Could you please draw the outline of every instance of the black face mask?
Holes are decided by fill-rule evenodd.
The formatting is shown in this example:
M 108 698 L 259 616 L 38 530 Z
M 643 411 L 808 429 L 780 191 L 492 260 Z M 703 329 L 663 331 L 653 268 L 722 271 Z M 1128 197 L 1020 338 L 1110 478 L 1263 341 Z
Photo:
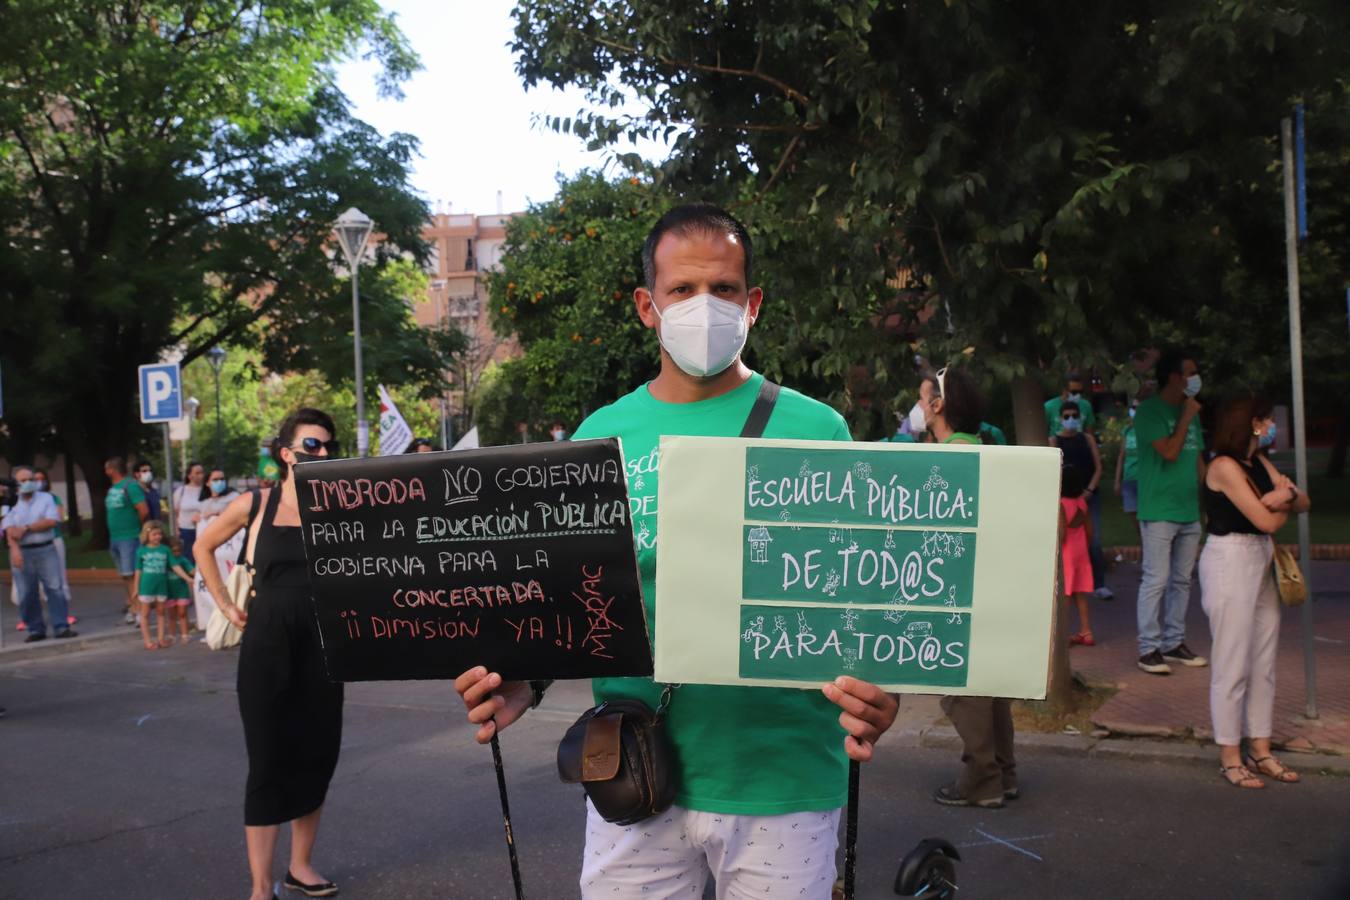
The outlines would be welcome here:
M 292 450 L 293 455 L 298 463 L 303 463 L 322 460 L 328 458 L 313 454 Z

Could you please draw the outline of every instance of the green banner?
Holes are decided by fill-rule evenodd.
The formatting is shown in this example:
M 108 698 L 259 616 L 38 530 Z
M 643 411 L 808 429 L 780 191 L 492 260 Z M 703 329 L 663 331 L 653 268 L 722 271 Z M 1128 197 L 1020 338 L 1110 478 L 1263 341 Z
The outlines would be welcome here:
M 876 683 L 963 687 L 967 681 L 970 655 L 970 614 L 845 608 L 751 605 L 740 606 L 740 634 L 739 673 L 741 678 L 828 681 L 842 673 Z
M 842 449 L 747 446 L 744 517 L 753 521 L 762 521 L 921 526 L 976 527 L 979 523 L 980 454 L 968 452 L 946 452 L 904 453 Z
M 971 532 L 853 528 L 846 526 L 781 526 L 743 525 L 742 597 L 755 600 L 799 600 L 845 604 L 894 604 L 970 608 L 974 593 L 976 534 Z

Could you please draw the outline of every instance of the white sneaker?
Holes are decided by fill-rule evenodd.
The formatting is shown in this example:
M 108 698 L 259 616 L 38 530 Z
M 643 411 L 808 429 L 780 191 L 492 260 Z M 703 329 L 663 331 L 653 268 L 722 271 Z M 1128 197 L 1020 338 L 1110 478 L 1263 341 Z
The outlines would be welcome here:
M 128 625 L 138 625 L 138 618 L 136 614 L 129 610 L 125 613 L 124 623 Z
M 1105 601 L 1113 600 L 1115 596 L 1112 590 L 1106 586 L 1102 586 L 1094 591 L 1093 595 L 1095 599 Z

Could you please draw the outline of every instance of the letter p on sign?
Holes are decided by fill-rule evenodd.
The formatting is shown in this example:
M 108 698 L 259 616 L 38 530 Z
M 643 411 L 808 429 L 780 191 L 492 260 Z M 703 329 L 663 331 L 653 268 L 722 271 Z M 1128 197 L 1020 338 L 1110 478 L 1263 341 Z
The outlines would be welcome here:
M 141 422 L 146 423 L 172 422 L 182 418 L 181 372 L 177 363 L 143 365 L 138 368 L 140 395 Z

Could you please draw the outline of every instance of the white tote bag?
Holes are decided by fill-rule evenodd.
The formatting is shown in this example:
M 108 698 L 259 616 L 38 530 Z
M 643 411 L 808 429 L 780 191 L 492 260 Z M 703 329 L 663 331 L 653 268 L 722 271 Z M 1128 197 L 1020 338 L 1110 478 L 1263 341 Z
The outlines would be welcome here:
M 234 565 L 225 579 L 226 593 L 230 602 L 246 613 L 252 592 L 253 562 L 258 530 L 258 513 L 249 524 L 246 533 L 247 550 L 244 562 Z M 206 627 L 206 645 L 214 651 L 236 646 L 242 638 L 242 631 L 237 627 L 216 607 L 212 612 Z M 255 504 L 262 506 L 255 495 Z

